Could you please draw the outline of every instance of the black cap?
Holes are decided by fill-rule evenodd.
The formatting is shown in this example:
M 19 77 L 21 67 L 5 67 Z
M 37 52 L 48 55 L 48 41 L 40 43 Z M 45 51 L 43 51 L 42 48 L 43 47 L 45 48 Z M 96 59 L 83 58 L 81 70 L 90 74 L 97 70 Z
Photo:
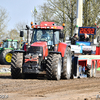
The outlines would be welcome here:
M 74 36 L 78 35 L 76 34 L 75 32 Z

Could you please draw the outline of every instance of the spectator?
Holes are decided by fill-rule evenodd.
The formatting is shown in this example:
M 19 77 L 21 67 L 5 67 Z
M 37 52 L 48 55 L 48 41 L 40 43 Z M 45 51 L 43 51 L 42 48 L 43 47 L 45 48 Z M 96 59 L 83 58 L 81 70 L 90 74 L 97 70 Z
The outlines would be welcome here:
M 77 34 L 75 33 L 71 40 L 71 44 L 74 45 L 75 45 L 76 41 L 78 41 Z
M 84 37 L 84 41 L 88 42 L 89 41 L 89 37 L 85 32 Z

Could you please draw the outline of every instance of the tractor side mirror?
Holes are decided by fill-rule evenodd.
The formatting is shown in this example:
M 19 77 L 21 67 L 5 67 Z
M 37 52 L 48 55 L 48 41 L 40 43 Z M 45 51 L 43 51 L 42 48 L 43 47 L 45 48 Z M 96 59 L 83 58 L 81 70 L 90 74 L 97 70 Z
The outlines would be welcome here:
M 30 27 L 27 25 L 26 26 L 26 27 L 29 31 Z
M 24 32 L 22 31 L 20 31 L 20 37 L 23 37 L 24 36 Z
M 64 37 L 64 33 L 62 32 L 60 32 L 60 36 L 59 36 L 62 40 Z
M 23 46 L 23 44 L 20 45 Z
M 99 44 L 100 40 L 100 36 L 97 36 L 97 41 Z

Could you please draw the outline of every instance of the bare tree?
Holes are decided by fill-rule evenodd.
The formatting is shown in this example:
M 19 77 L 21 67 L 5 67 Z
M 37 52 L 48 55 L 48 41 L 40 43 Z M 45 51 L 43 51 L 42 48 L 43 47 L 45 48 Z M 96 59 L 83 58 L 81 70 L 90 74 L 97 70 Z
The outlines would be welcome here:
M 41 23 L 39 22 L 43 21 L 52 21 L 53 20 L 53 16 L 51 11 L 50 8 L 49 4 L 45 3 L 41 6 L 40 7 L 40 11 L 41 12 L 37 13 L 37 22 Z
M 4 35 L 5 34 L 7 33 L 5 32 L 4 32 L 7 26 L 8 20 L 9 22 L 7 10 L 1 7 L 0 8 L 0 37 L 1 39 Z
M 19 38 L 19 34 L 17 30 L 16 29 L 12 29 L 9 33 L 9 38 L 14 39 L 21 40 Z
M 18 32 L 20 32 L 20 30 L 22 30 L 26 28 L 27 22 L 23 22 L 25 21 L 16 23 L 15 27 Z
M 71 36 L 75 33 L 74 32 L 76 25 L 76 7 L 77 9 L 76 5 L 77 7 L 76 1 L 78 0 L 47 0 L 47 3 L 45 3 L 41 6 L 40 7 L 40 12 L 38 14 L 37 18 L 39 19 L 38 22 L 45 21 L 53 21 L 58 25 L 62 25 L 62 23 L 65 23 L 65 26 L 64 31 L 65 37 L 69 35 L 70 36 Z M 94 23 L 97 23 L 97 25 L 100 25 L 100 0 L 83 0 L 83 26 L 94 26 Z M 65 41 L 65 38 L 64 39 Z
M 19 34 L 21 30 L 24 30 L 26 29 L 27 22 L 19 22 L 14 26 L 17 28 L 14 28 L 18 31 L 18 35 L 19 35 L 21 34 Z M 24 41 L 25 39 L 26 41 L 27 35 L 26 31 L 24 31 L 24 35 L 23 39 L 21 38 L 19 39 Z M 20 37 L 21 36 L 19 36 L 19 37 Z
M 84 0 L 83 5 L 83 26 L 94 26 L 94 24 L 96 21 L 99 25 L 100 21 L 100 16 L 99 18 L 100 14 L 100 0 Z
M 95 23 L 97 23 L 98 26 L 100 26 L 100 0 L 84 0 L 83 3 L 83 26 L 90 26 L 95 27 Z M 100 28 L 99 30 L 98 28 L 96 36 L 98 36 L 100 32 Z
M 73 31 L 75 27 L 76 10 L 76 0 L 69 0 L 71 1 L 67 0 L 47 0 L 47 3 L 43 3 L 45 4 L 42 6 L 40 6 L 40 10 L 41 9 L 39 14 L 38 15 L 39 21 L 38 19 L 39 23 L 41 21 L 53 21 L 58 25 L 62 25 L 64 22 L 65 24 L 64 32 L 65 36 L 68 35 L 72 36 L 73 35 Z M 65 42 L 65 37 L 64 40 Z M 41 19 L 40 17 L 41 15 Z

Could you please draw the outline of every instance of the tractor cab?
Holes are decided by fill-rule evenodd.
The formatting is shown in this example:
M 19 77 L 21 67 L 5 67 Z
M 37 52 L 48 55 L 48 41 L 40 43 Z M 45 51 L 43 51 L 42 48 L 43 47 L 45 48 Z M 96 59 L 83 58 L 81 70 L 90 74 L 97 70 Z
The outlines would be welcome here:
M 47 42 L 47 44 L 49 51 L 51 48 L 52 50 L 54 46 L 59 43 L 60 39 L 59 35 L 61 31 L 60 29 L 34 29 L 33 31 L 32 40 L 31 38 L 31 43 L 40 42 Z
M 92 55 L 90 54 L 95 54 L 96 52 L 96 47 L 93 42 L 94 36 L 95 34 L 96 36 L 96 28 L 94 27 L 79 27 L 78 33 L 78 37 L 79 37 L 78 41 L 76 41 L 76 45 L 71 45 L 72 52 L 73 51 L 76 53 L 87 54 Z M 93 40 L 90 40 L 90 36 L 91 38 Z
M 54 52 L 57 45 L 58 47 L 58 43 L 59 43 L 61 39 L 63 39 L 64 36 L 62 32 L 63 28 L 63 26 L 56 26 L 55 27 L 54 22 L 41 22 L 40 25 L 36 25 L 35 23 L 35 25 L 31 25 L 32 29 L 31 28 L 32 36 L 30 36 L 30 33 L 27 34 L 27 43 L 25 45 L 27 44 L 31 46 L 32 44 L 37 43 L 41 43 L 39 42 L 43 43 L 43 42 L 47 43 L 48 50 L 53 50 Z M 20 36 L 23 36 L 23 32 L 21 30 Z M 30 32 L 28 30 L 26 31 Z
M 6 39 L 8 40 L 3 40 L 3 48 L 10 48 L 17 49 L 18 47 L 18 40 Z
M 60 36 L 62 29 L 63 31 L 63 27 L 61 26 L 56 26 L 55 27 L 54 22 L 41 22 L 40 25 L 32 25 L 33 29 L 34 28 L 32 37 L 31 42 L 32 43 L 40 41 L 42 42 L 43 41 L 47 42 L 47 46 L 48 44 L 49 48 L 52 48 L 52 46 L 55 46 L 53 45 L 58 44 L 61 37 L 60 38 L 61 34 Z

